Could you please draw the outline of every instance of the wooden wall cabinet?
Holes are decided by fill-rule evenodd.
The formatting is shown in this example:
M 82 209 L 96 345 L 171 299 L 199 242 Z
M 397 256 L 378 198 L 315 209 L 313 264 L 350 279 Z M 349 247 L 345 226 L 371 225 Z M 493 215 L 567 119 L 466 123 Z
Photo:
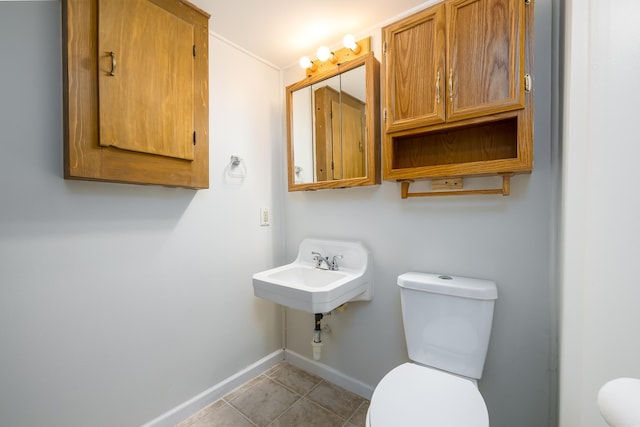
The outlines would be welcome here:
M 533 5 L 526 0 L 447 0 L 383 28 L 384 134 L 383 145 L 383 179 L 403 181 L 475 175 L 508 174 L 531 171 L 533 166 L 533 95 L 530 91 L 530 77 L 525 73 L 532 68 Z
M 183 0 L 63 0 L 64 129 L 64 178 L 199 188 L 209 188 L 208 110 L 208 14 Z

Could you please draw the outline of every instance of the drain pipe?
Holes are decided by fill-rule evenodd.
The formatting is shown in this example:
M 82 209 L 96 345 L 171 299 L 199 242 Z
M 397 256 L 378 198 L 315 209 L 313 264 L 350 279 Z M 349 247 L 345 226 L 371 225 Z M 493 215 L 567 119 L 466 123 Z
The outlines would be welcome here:
M 323 313 L 315 313 L 315 320 L 314 337 L 312 342 L 313 356 L 314 360 L 320 360 L 322 343 L 321 340 L 321 321 L 323 317 Z

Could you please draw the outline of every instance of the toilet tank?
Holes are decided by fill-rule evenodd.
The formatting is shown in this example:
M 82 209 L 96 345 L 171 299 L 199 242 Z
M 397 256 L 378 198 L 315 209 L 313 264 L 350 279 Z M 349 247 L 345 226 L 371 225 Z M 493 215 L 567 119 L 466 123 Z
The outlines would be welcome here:
M 415 362 L 467 377 L 478 379 L 481 378 L 486 357 L 492 324 L 494 303 L 497 298 L 497 288 L 495 283 L 488 280 L 415 272 L 410 272 L 399 275 L 397 283 L 401 288 L 401 300 L 405 335 L 409 358 Z

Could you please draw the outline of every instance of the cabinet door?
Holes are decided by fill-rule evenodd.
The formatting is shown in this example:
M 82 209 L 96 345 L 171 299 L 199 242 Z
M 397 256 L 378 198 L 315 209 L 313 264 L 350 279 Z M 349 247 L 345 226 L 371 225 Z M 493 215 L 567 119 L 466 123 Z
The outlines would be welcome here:
M 208 22 L 210 15 L 185 0 L 148 0 L 148 2 L 115 0 L 62 0 L 63 34 L 64 179 L 96 180 L 127 183 L 150 184 L 195 188 L 209 188 L 209 122 Z M 108 31 L 111 35 L 120 37 L 120 45 L 138 45 L 140 37 L 145 38 L 149 51 L 138 53 L 147 59 L 136 61 L 135 55 L 119 53 L 112 47 L 99 47 L 99 17 L 104 14 L 132 20 L 154 31 L 177 34 L 166 21 L 169 14 L 189 23 L 192 29 L 188 38 L 196 47 L 186 45 L 188 62 L 193 69 L 193 75 L 177 79 L 170 73 L 152 89 L 142 78 L 138 78 L 139 87 L 134 86 L 119 112 L 107 99 L 106 89 L 99 90 L 99 80 L 114 71 L 108 83 L 118 82 L 133 63 L 151 63 L 160 70 L 163 64 L 146 55 L 153 50 L 159 56 L 168 57 L 173 51 L 154 48 L 156 41 L 149 41 L 148 35 L 136 29 Z M 187 142 L 182 138 L 183 151 L 154 151 L 145 147 L 145 142 L 169 141 L 173 126 L 166 126 L 178 121 L 188 132 Z M 129 128 L 126 135 L 135 135 L 147 127 L 157 132 L 143 141 L 141 137 L 121 147 L 119 137 L 107 136 L 108 132 L 117 133 L 119 129 L 104 129 L 110 119 L 109 109 L 116 119 Z M 190 104 L 179 107 L 191 112 L 185 115 L 180 111 L 169 111 L 168 104 L 181 91 L 187 91 L 193 102 L 178 101 L 175 105 Z M 149 108 L 143 107 L 142 88 L 154 97 Z M 154 11 L 141 20 L 137 7 L 141 4 Z M 122 11 L 99 12 L 99 5 L 121 7 Z M 151 80 L 159 78 L 157 71 L 143 69 L 142 73 Z M 153 107 L 161 105 L 165 119 L 159 120 Z M 166 34 L 154 34 L 162 44 L 166 43 Z M 113 50 L 115 54 L 115 64 L 107 52 Z M 161 24 L 153 24 L 156 18 L 166 20 Z M 175 46 L 182 46 L 181 42 L 176 40 Z M 193 152 L 189 155 L 189 143 Z M 181 22 L 178 27 L 184 28 Z
M 99 83 L 99 103 L 100 145 L 138 152 L 189 160 L 194 159 L 194 25 L 151 0 L 99 0 L 98 19 L 98 50 L 100 58 Z
M 500 112 L 524 108 L 524 13 L 523 0 L 451 0 L 446 3 L 447 11 L 447 120 L 452 121 Z
M 388 132 L 444 122 L 445 118 L 445 98 L 446 80 L 444 63 L 445 59 L 445 50 L 444 5 L 440 5 L 426 9 L 408 18 L 383 28 L 383 42 L 386 49 L 383 59 L 383 66 L 385 90 L 384 106 L 386 114 L 385 131 Z

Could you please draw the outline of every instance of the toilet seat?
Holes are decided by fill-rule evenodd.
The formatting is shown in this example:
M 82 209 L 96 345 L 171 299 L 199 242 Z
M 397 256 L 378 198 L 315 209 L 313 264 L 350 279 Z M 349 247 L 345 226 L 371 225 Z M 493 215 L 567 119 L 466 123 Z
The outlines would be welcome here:
M 417 427 L 489 427 L 489 420 L 486 405 L 476 385 L 471 380 L 431 368 L 411 363 L 406 363 L 395 368 L 385 375 L 374 391 L 371 401 L 367 418 L 369 427 L 390 427 L 394 426 Z

